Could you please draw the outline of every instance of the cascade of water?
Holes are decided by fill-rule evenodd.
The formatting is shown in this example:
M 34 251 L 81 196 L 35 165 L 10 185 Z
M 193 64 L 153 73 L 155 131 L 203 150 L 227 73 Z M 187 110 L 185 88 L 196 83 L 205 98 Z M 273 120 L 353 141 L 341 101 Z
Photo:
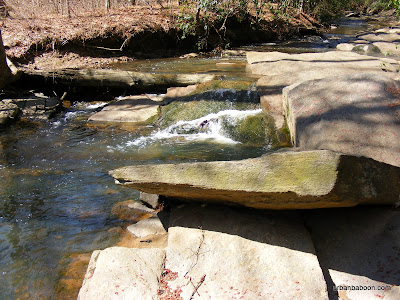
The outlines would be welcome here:
M 256 115 L 260 113 L 261 109 L 249 110 L 244 111 L 234 110 L 224 110 L 217 113 L 213 113 L 191 121 L 180 121 L 164 129 L 154 132 L 150 135 L 141 137 L 126 143 L 126 146 L 135 146 L 144 147 L 145 145 L 154 141 L 165 140 L 170 139 L 176 141 L 192 141 L 211 140 L 220 143 L 229 143 L 233 144 L 240 143 L 232 139 L 226 129 L 227 126 L 234 126 L 238 121 L 250 116 Z

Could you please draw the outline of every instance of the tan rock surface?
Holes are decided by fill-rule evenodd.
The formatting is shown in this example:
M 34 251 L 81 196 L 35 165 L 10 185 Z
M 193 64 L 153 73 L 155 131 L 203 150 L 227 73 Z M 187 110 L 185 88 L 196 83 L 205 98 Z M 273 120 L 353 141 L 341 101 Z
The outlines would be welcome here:
M 369 157 L 385 163 L 400 167 L 400 83 L 387 77 L 374 74 L 358 74 L 360 75 L 338 76 L 328 77 L 324 79 L 308 81 L 290 86 L 283 90 L 285 114 L 294 146 L 304 149 L 327 149 L 352 155 Z
M 78 296 L 78 300 L 109 299 L 157 299 L 158 283 L 162 272 L 165 258 L 165 250 L 159 249 L 138 249 L 117 247 L 113 247 L 100 251 L 98 250 L 93 252 L 83 284 Z
M 400 168 L 377 162 L 371 159 L 348 156 L 326 150 L 314 151 L 295 151 L 291 150 L 278 152 L 258 158 L 235 161 L 229 161 L 131 166 L 120 168 L 110 172 L 119 184 L 149 193 L 193 201 L 228 203 L 263 209 L 292 209 L 353 206 L 360 204 L 385 204 L 397 202 L 400 192 L 400 185 L 392 183 L 400 181 Z
M 283 216 L 247 211 L 241 211 L 223 207 L 212 207 L 188 206 L 173 211 L 171 215 L 171 224 L 168 241 L 166 267 L 176 274 L 177 278 L 169 282 L 170 290 L 182 290 L 180 296 L 185 299 L 206 299 L 327 299 L 326 285 L 309 234 L 296 214 L 290 214 Z

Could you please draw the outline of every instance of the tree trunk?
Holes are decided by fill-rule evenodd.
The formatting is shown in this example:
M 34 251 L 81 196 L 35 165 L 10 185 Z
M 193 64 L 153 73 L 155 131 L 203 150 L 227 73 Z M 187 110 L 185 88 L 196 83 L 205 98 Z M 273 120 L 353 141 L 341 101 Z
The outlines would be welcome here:
M 26 80 L 32 79 L 50 81 L 57 84 L 61 84 L 71 86 L 104 87 L 133 88 L 138 90 L 151 91 L 158 88 L 165 88 L 176 86 L 184 86 L 202 83 L 212 80 L 216 77 L 210 74 L 156 74 L 137 72 L 116 70 L 100 69 L 89 69 L 75 70 L 65 69 L 63 70 L 48 71 L 40 70 L 26 70 L 24 73 Z
M 0 30 L 0 88 L 3 88 L 6 84 L 11 78 L 11 72 L 8 66 L 6 61 L 6 57 L 2 39 L 1 32 Z

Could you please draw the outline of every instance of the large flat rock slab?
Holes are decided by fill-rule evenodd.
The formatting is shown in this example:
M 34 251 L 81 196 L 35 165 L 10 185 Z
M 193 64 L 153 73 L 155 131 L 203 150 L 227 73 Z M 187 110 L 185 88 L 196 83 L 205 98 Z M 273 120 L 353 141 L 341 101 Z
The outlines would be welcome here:
M 359 155 L 372 158 L 385 163 L 400 167 L 400 83 L 387 77 L 373 74 L 360 74 L 345 76 L 334 76 L 319 80 L 309 81 L 293 85 L 284 89 L 284 106 L 286 119 L 290 130 L 293 144 L 298 147 L 305 149 L 327 149 L 354 155 Z
M 339 299 L 363 300 L 368 299 L 400 299 L 400 211 L 381 207 L 360 207 L 356 208 L 320 210 L 311 213 L 307 220 L 307 226 L 312 234 L 312 238 L 317 251 L 318 258 L 326 276 L 328 284 L 328 289 L 331 295 L 338 294 Z
M 153 116 L 157 115 L 159 106 L 161 103 L 156 99 L 152 99 L 145 95 L 141 95 L 139 96 L 129 96 L 114 102 L 109 105 L 105 106 L 100 112 L 96 113 L 89 117 L 89 121 L 104 122 L 135 122 L 139 123 L 144 122 L 149 118 Z
M 78 300 L 109 299 L 157 299 L 157 291 L 159 286 L 159 282 L 163 268 L 165 259 L 165 250 L 153 248 L 154 249 L 141 249 L 117 247 L 112 247 L 101 251 L 99 250 L 93 252 L 82 287 L 78 296 Z
M 268 112 L 274 117 L 277 128 L 281 128 L 284 124 L 284 117 L 282 101 L 282 89 L 285 87 L 301 81 L 325 78 L 327 76 L 367 73 L 379 74 L 389 76 L 394 78 L 398 78 L 398 74 L 399 64 L 397 60 L 386 58 L 379 58 L 350 52 L 332 51 L 322 53 L 313 53 L 291 54 L 276 52 L 247 52 L 247 60 L 252 72 L 255 74 L 265 75 L 257 83 L 257 90 L 260 96 L 261 105 L 264 111 Z
M 292 209 L 354 206 L 358 204 L 392 204 L 398 201 L 400 193 L 400 168 L 381 163 L 368 158 L 348 156 L 326 150 L 314 151 L 294 151 L 290 150 L 275 153 L 257 158 L 238 161 L 227 161 L 133 166 L 120 168 L 110 172 L 119 184 L 148 193 L 189 200 L 205 202 L 214 202 L 235 204 L 262 209 Z
M 179 295 L 184 299 L 229 299 L 328 299 L 325 281 L 309 234 L 305 228 L 301 219 L 295 214 L 281 215 L 230 209 L 225 207 L 212 207 L 189 206 L 173 210 L 171 214 L 166 264 L 165 268 L 175 275 L 175 279 L 168 281 L 168 288 L 173 291 L 179 291 Z

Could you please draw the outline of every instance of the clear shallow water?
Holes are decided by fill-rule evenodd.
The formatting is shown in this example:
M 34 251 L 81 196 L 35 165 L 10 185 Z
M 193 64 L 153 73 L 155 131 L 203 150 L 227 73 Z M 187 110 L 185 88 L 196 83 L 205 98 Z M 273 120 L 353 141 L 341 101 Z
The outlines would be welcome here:
M 29 126 L 15 125 L 0 133 L 0 293 L 0 299 L 47 299 L 54 298 L 54 292 L 62 267 L 61 261 L 66 255 L 76 252 L 88 252 L 110 246 L 115 242 L 115 237 L 107 231 L 121 222 L 110 216 L 111 207 L 116 202 L 138 198 L 138 192 L 115 185 L 113 179 L 108 175 L 108 171 L 121 166 L 141 164 L 167 163 L 189 161 L 231 160 L 259 156 L 266 152 L 267 148 L 251 147 L 235 143 L 224 143 L 212 138 L 205 139 L 189 138 L 182 136 L 171 138 L 153 138 L 157 132 L 154 128 L 136 127 L 128 124 L 96 126 L 87 122 L 87 117 L 103 104 L 86 105 L 81 103 L 74 106 L 62 116 L 45 125 L 39 126 Z M 142 136 L 149 137 L 145 143 L 136 143 Z

